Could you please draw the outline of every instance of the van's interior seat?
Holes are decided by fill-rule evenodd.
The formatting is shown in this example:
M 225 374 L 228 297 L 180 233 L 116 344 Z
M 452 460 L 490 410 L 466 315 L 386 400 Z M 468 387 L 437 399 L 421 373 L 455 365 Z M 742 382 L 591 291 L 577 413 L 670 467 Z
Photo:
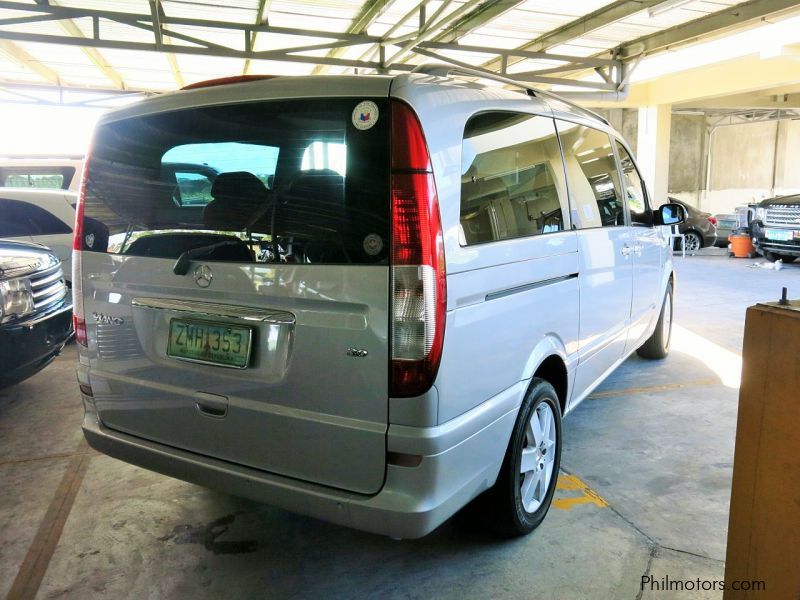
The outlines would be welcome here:
M 203 221 L 205 226 L 210 229 L 228 231 L 243 231 L 260 212 L 265 213 L 270 212 L 271 195 L 262 182 L 252 173 L 243 171 L 222 173 L 218 175 L 213 184 L 211 190 L 212 201 L 205 206 L 203 214 Z
M 345 213 L 344 177 L 336 171 L 329 169 L 313 169 L 299 172 L 290 180 L 281 193 L 275 216 L 275 231 L 279 236 L 301 238 L 304 242 L 306 258 L 312 262 L 349 262 L 343 244 L 350 226 Z

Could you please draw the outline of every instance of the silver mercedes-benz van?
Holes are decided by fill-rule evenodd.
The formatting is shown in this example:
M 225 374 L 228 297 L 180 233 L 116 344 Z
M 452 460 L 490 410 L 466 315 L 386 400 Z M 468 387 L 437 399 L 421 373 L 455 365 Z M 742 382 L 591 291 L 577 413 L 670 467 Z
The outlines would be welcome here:
M 562 419 L 632 352 L 656 359 L 667 355 L 672 321 L 673 270 L 664 227 L 683 218 L 677 206 L 654 207 L 626 144 L 600 116 L 536 91 L 504 89 L 440 66 L 398 76 L 260 77 L 209 82 L 111 112 L 99 122 L 85 167 L 75 233 L 73 289 L 76 333 L 80 348 L 78 378 L 85 408 L 83 430 L 92 448 L 158 472 L 348 526 L 401 538 L 424 536 L 480 494 L 499 530 L 518 535 L 536 528 L 549 508 L 559 470 Z

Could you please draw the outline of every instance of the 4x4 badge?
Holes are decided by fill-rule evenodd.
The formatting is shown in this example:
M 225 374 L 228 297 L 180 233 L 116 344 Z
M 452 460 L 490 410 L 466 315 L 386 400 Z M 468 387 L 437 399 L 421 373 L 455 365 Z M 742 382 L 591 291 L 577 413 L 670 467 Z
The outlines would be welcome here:
M 197 285 L 202 288 L 206 288 L 210 286 L 213 278 L 213 274 L 209 266 L 203 264 L 196 267 L 194 271 L 194 279 Z

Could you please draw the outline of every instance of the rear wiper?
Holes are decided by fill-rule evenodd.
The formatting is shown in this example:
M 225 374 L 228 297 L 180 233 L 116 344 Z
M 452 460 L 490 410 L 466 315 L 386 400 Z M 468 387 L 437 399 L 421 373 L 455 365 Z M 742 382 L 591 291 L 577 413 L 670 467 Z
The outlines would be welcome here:
M 184 252 L 179 256 L 173 268 L 173 273 L 177 275 L 185 275 L 188 271 L 191 260 L 202 257 L 219 248 L 230 245 L 239 245 L 243 242 L 239 240 L 226 240 L 191 249 Z

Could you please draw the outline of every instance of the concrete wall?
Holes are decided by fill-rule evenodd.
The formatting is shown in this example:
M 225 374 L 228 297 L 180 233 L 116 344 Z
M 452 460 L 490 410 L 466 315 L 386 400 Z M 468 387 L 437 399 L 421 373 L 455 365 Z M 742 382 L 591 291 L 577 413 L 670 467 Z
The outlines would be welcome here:
M 706 190 L 708 129 L 710 124 L 705 117 L 698 115 L 673 115 L 671 123 L 669 193 L 712 213 L 731 212 L 736 207 L 776 195 L 800 193 L 800 170 L 796 166 L 800 157 L 800 121 L 788 121 L 753 123 L 718 127 L 711 138 L 711 160 L 710 189 Z M 637 109 L 609 109 L 598 111 L 609 119 L 612 126 L 621 132 L 636 153 L 638 124 Z

